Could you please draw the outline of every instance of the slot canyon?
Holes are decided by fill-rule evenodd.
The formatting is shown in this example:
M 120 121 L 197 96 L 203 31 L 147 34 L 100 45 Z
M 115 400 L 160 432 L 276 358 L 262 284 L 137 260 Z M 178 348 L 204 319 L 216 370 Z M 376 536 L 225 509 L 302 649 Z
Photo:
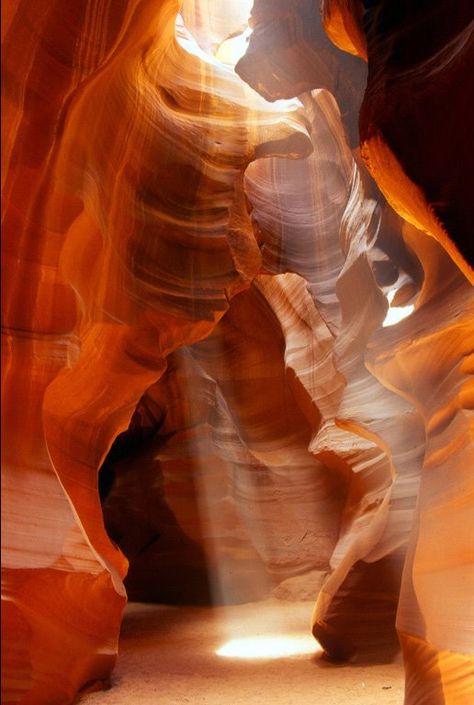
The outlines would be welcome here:
M 466 0 L 4 0 L 2 7 L 2 213 L 2 703 L 15 705 L 474 705 L 474 260 L 472 227 L 474 222 L 474 5 Z

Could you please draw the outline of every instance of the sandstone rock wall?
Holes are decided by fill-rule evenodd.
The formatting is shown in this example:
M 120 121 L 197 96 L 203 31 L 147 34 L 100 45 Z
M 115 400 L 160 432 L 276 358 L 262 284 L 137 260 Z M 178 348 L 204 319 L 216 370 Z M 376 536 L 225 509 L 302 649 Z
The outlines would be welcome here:
M 468 134 L 462 105 L 470 53 L 468 4 L 451 13 L 445 1 L 393 10 L 388 3 L 323 2 L 321 17 L 314 2 L 255 0 L 247 52 L 233 70 L 251 4 L 227 11 L 208 0 L 140 0 L 72 3 L 12 0 L 4 4 L 4 307 L 2 396 L 5 432 L 3 473 L 4 695 L 5 703 L 68 704 L 79 690 L 104 684 L 113 666 L 126 590 L 135 599 L 175 602 L 237 602 L 273 596 L 314 599 L 313 632 L 330 656 L 372 661 L 397 650 L 396 626 L 405 657 L 407 677 L 406 703 L 467 705 L 473 696 L 472 409 L 473 296 L 469 260 Z M 389 302 L 416 310 L 398 325 L 386 327 Z M 362 99 L 360 152 L 357 146 L 357 117 Z M 443 135 L 437 127 L 447 109 Z

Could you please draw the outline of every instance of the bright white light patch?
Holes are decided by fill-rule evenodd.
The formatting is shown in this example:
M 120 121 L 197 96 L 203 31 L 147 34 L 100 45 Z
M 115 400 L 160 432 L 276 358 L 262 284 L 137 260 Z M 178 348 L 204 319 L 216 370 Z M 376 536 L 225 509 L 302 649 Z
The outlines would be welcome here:
M 247 28 L 242 34 L 228 39 L 221 43 L 216 54 L 216 58 L 223 63 L 231 66 L 235 66 L 239 60 L 245 53 L 247 51 L 251 29 Z
M 282 658 L 291 656 L 317 653 L 322 650 L 312 636 L 268 636 L 241 638 L 231 640 L 216 651 L 217 655 L 231 658 L 252 659 L 267 659 Z
M 409 305 L 402 307 L 390 307 L 385 318 L 383 322 L 383 327 L 394 325 L 410 315 L 414 309 L 414 305 Z
M 391 326 L 396 324 L 407 317 L 412 313 L 414 309 L 414 305 L 409 305 L 401 307 L 394 307 L 390 306 L 388 310 L 385 318 L 382 325 L 385 327 Z M 397 289 L 392 289 L 387 295 L 387 299 L 390 305 L 396 295 Z

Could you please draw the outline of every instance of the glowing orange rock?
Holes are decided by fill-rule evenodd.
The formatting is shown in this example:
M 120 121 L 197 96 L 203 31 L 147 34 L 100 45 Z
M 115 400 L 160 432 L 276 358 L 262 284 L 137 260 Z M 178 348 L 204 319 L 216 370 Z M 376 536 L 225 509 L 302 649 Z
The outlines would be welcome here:
M 5 262 L 3 399 L 8 437 L 4 447 L 4 559 L 5 703 L 69 704 L 79 690 L 104 684 L 115 662 L 128 555 L 132 563 L 129 585 L 132 595 L 145 599 L 253 600 L 264 594 L 296 594 L 302 575 L 317 596 L 312 630 L 329 654 L 371 656 L 388 643 L 395 650 L 395 612 L 407 670 L 407 702 L 468 703 L 472 694 L 472 558 L 466 538 L 472 526 L 472 383 L 473 293 L 465 260 L 466 189 L 456 175 L 466 156 L 440 150 L 433 174 L 447 161 L 446 181 L 426 182 L 433 139 L 422 110 L 407 129 L 398 112 L 411 103 L 398 73 L 392 101 L 378 89 L 388 61 L 376 51 L 383 28 L 382 16 L 369 7 L 364 23 L 359 2 L 323 3 L 323 26 L 337 45 L 369 59 L 369 81 L 362 117 L 364 156 L 388 200 L 403 215 L 444 242 L 456 263 L 433 241 L 392 213 L 349 148 L 345 128 L 353 137 L 359 92 L 352 89 L 358 65 L 326 43 L 320 56 L 317 47 L 323 36 L 313 2 L 255 3 L 249 52 L 238 65 L 239 74 L 272 99 L 299 95 L 299 100 L 268 104 L 216 57 L 231 57 L 229 28 L 245 29 L 241 11 L 223 12 L 207 0 L 182 3 L 183 21 L 176 23 L 177 1 L 125 0 L 114 4 L 19 1 L 5 4 L 4 158 Z M 448 78 L 463 76 L 467 45 L 461 14 L 454 13 L 439 41 Z M 386 328 L 389 295 L 393 305 L 416 307 L 409 319 Z M 97 475 L 99 467 L 112 486 L 101 490 L 108 530 L 123 552 L 110 540 L 104 525 Z M 176 589 L 182 561 L 188 562 L 189 591 Z M 441 84 L 424 89 L 428 104 L 438 106 Z M 419 174 L 414 167 L 413 133 L 421 139 Z M 239 581 L 224 577 L 228 566 L 240 572 Z M 449 120 L 460 102 L 457 86 Z M 436 57 L 429 58 L 428 69 L 436 72 Z M 248 588 L 257 578 L 262 591 Z
M 473 424 L 470 410 L 474 391 L 472 380 L 473 290 L 471 221 L 471 199 L 466 191 L 473 165 L 465 103 L 472 59 L 472 9 L 469 3 L 460 3 L 454 12 L 450 4 L 441 0 L 428 5 L 408 4 L 402 14 L 386 1 L 366 8 L 364 24 L 370 73 L 361 113 L 362 153 L 375 179 L 397 212 L 439 241 L 452 259 L 436 244 L 405 227 L 405 235 L 423 265 L 425 279 L 415 314 L 401 328 L 407 339 L 397 344 L 389 336 L 370 366 L 381 381 L 411 400 L 422 413 L 427 441 L 416 517 L 403 578 L 397 624 L 404 653 L 407 673 L 406 702 L 469 703 L 474 697 L 474 643 L 472 639 L 474 556 L 465 546 L 465 536 L 473 533 L 474 517 L 472 498 Z M 357 23 L 354 8 L 337 0 L 325 3 L 326 26 L 331 37 L 338 37 L 342 14 L 347 20 L 346 27 Z M 348 30 L 338 45 L 352 52 L 352 45 Z M 437 125 L 443 123 L 442 139 Z
M 194 585 L 186 584 L 187 594 L 203 600 L 213 586 L 220 601 L 248 599 L 249 574 L 261 592 L 297 590 L 295 576 L 308 573 L 299 583 L 317 591 L 325 572 L 330 575 L 319 601 L 318 620 L 330 621 L 330 604 L 355 564 L 371 554 L 376 567 L 368 569 L 370 577 L 366 598 L 375 628 L 367 635 L 367 611 L 346 601 L 345 619 L 356 619 L 350 638 L 342 625 L 337 638 L 318 635 L 329 650 L 365 653 L 393 633 L 405 544 L 416 493 L 423 442 L 421 422 L 407 404 L 382 388 L 363 366 L 367 339 L 382 322 L 387 305 L 373 273 L 383 253 L 378 246 L 381 217 L 375 202 L 365 196 L 355 162 L 346 143 L 336 104 L 327 92 L 305 99 L 306 115 L 310 121 L 314 151 L 308 158 L 291 162 L 278 159 L 256 162 L 247 169 L 245 182 L 255 228 L 262 246 L 263 266 L 268 273 L 295 272 L 274 278 L 258 276 L 250 292 L 238 295 L 209 338 L 170 356 L 168 372 L 145 394 L 128 435 L 130 443 L 148 429 L 155 434 L 146 449 L 137 444 L 129 457 L 120 461 L 120 454 L 101 471 L 116 472 L 116 481 L 104 504 L 109 530 L 133 562 L 128 583 L 132 595 L 148 599 L 179 598 L 183 591 L 169 588 L 181 565 L 194 576 Z M 388 573 L 387 588 L 377 612 L 373 574 Z M 240 578 L 221 584 L 228 564 Z M 403 243 L 398 242 L 398 257 L 411 267 Z M 206 585 L 204 563 L 211 563 L 212 586 Z M 390 571 L 379 566 L 390 555 Z M 394 468 L 385 450 L 391 446 Z M 354 296 L 355 281 L 360 291 L 358 300 Z
M 5 260 L 6 264 L 4 394 L 6 428 L 4 553 L 8 674 L 4 685 L 6 702 L 62 703 L 71 701 L 78 689 L 107 678 L 116 657 L 118 628 L 126 594 L 121 583 L 127 562 L 106 536 L 97 488 L 97 470 L 116 434 L 126 427 L 141 394 L 164 371 L 164 357 L 175 348 L 207 336 L 228 306 L 228 298 L 247 286 L 260 267 L 260 253 L 252 234 L 242 187 L 243 171 L 251 159 L 281 153 L 296 157 L 312 149 L 294 106 L 275 109 L 253 94 L 228 71 L 185 52 L 174 40 L 175 2 L 120 3 L 105 21 L 106 6 L 22 3 L 11 8 L 5 28 L 5 146 Z M 23 634 L 20 646 L 10 636 Z
M 469 175 L 474 167 L 473 152 L 469 147 L 471 128 L 468 116 L 472 110 L 473 98 L 470 86 L 470 68 L 473 58 L 472 25 L 472 5 L 466 1 L 458 3 L 454 12 L 451 4 L 445 0 L 438 0 L 429 4 L 409 3 L 402 13 L 385 0 L 365 8 L 363 27 L 360 21 L 360 4 L 343 0 L 324 0 L 323 7 L 326 31 L 339 47 L 353 53 L 356 44 L 358 55 L 367 57 L 369 66 L 368 80 L 361 111 L 361 149 L 371 173 L 394 208 L 413 224 L 438 239 L 462 271 L 473 281 L 472 264 L 474 258 L 471 239 L 472 200 L 469 196 Z M 442 138 L 439 128 L 442 124 Z

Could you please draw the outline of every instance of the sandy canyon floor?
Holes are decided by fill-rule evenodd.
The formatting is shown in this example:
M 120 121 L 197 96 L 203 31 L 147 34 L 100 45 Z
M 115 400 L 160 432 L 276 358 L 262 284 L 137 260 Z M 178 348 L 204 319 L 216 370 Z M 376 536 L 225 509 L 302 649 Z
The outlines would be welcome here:
M 82 695 L 79 705 L 358 705 L 403 705 L 403 668 L 400 656 L 391 664 L 365 666 L 329 664 L 308 637 L 312 606 L 309 602 L 288 603 L 272 600 L 264 602 L 227 607 L 202 608 L 190 607 L 173 607 L 132 603 L 126 609 L 120 644 L 120 654 L 110 690 Z M 280 647 L 287 655 L 261 657 L 267 648 L 273 652 Z M 233 656 L 217 655 L 217 650 L 232 651 Z M 255 647 L 260 657 L 251 656 Z

